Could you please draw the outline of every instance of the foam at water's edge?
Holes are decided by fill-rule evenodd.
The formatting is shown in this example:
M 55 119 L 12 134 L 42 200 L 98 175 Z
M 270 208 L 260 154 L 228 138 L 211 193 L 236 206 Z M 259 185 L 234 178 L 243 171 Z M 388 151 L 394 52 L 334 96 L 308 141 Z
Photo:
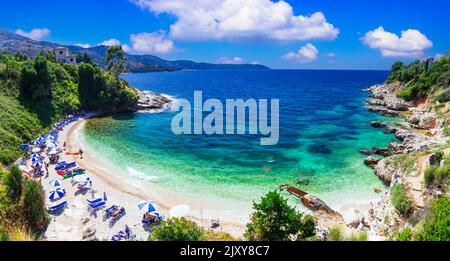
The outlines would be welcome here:
M 129 174 L 133 177 L 141 180 L 150 181 L 154 181 L 158 178 L 156 176 L 146 175 L 145 173 L 138 171 L 131 167 L 127 166 L 126 168 Z

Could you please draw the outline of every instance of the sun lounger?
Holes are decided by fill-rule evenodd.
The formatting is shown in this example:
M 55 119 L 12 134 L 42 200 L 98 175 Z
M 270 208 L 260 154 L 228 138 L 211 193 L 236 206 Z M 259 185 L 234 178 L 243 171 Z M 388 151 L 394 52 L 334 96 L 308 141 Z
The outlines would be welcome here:
M 132 232 L 126 224 L 125 230 L 123 231 L 119 231 L 118 234 L 117 234 L 112 237 L 112 241 L 116 241 L 129 240 L 133 239 L 137 236 L 133 234 L 132 233 Z
M 77 189 L 81 191 L 84 190 L 88 190 L 89 188 L 89 184 L 87 183 L 83 183 L 81 184 L 77 184 Z
M 48 208 L 48 212 L 52 214 L 57 213 L 61 211 L 66 207 L 67 207 L 68 203 L 69 202 L 65 201 L 63 202 L 53 206 L 51 206 Z
M 106 214 L 110 217 L 114 217 L 113 218 L 121 216 L 126 214 L 125 208 L 114 205 L 106 210 L 105 209 Z
M 104 201 L 99 202 L 94 204 L 89 204 L 90 208 L 92 208 L 94 210 L 104 207 L 106 204 L 106 202 Z
M 63 177 L 63 179 L 66 179 L 80 175 L 82 175 L 86 173 L 85 169 L 84 169 L 78 168 L 80 169 L 75 169 L 77 170 L 67 172 Z
M 98 203 L 104 200 L 101 198 L 97 198 L 99 199 L 92 200 L 92 201 L 87 199 L 87 201 L 90 205 Z
M 142 223 L 146 225 L 147 224 L 159 224 L 163 219 L 163 218 L 160 214 L 156 213 L 147 213 L 142 220 Z
M 67 164 L 63 165 L 59 165 L 56 167 L 54 168 L 57 170 L 64 170 L 72 168 L 75 168 L 76 166 L 76 162 L 74 162 Z

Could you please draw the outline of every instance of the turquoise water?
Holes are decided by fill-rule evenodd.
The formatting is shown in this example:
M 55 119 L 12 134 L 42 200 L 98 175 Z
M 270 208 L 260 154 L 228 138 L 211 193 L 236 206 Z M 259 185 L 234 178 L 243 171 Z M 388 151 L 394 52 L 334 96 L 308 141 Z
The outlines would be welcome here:
M 361 89 L 383 81 L 389 72 L 381 71 L 320 71 L 272 70 L 268 71 L 189 71 L 169 73 L 131 74 L 122 76 L 133 86 L 192 100 L 194 90 L 202 90 L 204 98 L 216 98 L 223 100 L 230 98 L 278 98 L 280 102 L 280 143 L 275 146 L 260 146 L 258 136 L 224 135 L 174 135 L 171 131 L 170 124 L 175 113 L 169 112 L 158 114 L 143 113 L 127 114 L 88 121 L 84 134 L 89 147 L 107 156 L 120 168 L 145 182 L 152 182 L 180 193 L 205 197 L 212 197 L 249 202 L 285 183 L 295 185 L 298 180 L 307 179 L 310 183 L 299 187 L 326 200 L 332 205 L 362 200 L 367 200 L 377 197 L 372 190 L 383 186 L 370 169 L 363 164 L 364 156 L 357 153 L 360 148 L 382 147 L 394 140 L 393 135 L 385 134 L 369 125 L 371 121 L 396 121 L 367 111 L 362 104 L 367 95 Z

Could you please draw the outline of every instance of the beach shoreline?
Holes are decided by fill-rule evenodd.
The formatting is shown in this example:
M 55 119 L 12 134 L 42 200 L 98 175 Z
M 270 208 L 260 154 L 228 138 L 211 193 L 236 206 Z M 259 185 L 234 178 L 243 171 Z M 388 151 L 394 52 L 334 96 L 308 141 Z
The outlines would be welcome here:
M 249 221 L 243 218 L 242 213 L 230 213 L 225 216 L 223 212 L 217 213 L 213 209 L 221 203 L 210 206 L 208 200 L 198 201 L 200 199 L 185 198 L 181 195 L 160 187 L 154 184 L 145 184 L 137 178 L 135 183 L 130 181 L 133 177 L 127 173 L 123 173 L 112 165 L 100 158 L 98 154 L 88 149 L 82 137 L 82 132 L 87 120 L 82 118 L 68 125 L 60 134 L 57 142 L 62 145 L 65 141 L 67 146 L 67 151 L 77 151 L 81 148 L 83 151 L 83 159 L 77 156 L 62 155 L 62 160 L 69 162 L 75 161 L 79 167 L 86 169 L 87 176 L 91 177 L 94 181 L 94 189 L 102 195 L 103 191 L 107 193 L 109 198 L 114 197 L 119 198 L 117 203 L 126 208 L 127 212 L 127 216 L 133 216 L 134 220 L 130 225 L 140 222 L 142 214 L 137 211 L 129 211 L 128 209 L 137 210 L 137 204 L 143 200 L 149 200 L 153 201 L 160 207 L 160 211 L 163 216 L 167 218 L 170 209 L 178 205 L 189 205 L 191 210 L 189 218 L 208 230 L 211 219 L 216 219 L 220 220 L 220 226 L 219 231 L 226 232 L 235 237 L 241 237 L 245 229 L 245 224 Z

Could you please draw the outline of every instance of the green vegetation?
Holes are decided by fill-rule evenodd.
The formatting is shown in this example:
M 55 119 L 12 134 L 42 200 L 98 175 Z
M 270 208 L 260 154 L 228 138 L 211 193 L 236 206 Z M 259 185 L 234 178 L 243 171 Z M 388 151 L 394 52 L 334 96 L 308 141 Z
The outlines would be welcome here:
M 424 181 L 426 186 L 429 187 L 433 187 L 441 189 L 446 190 L 450 182 L 450 163 L 449 156 L 448 156 L 444 159 L 444 155 L 441 153 L 437 153 L 436 156 L 436 164 L 431 166 L 425 170 Z M 442 160 L 444 160 L 444 165 L 442 167 L 439 165 Z
M 124 72 L 125 70 L 126 57 L 121 45 L 116 45 L 109 48 L 108 49 L 105 58 L 105 62 L 109 72 L 116 74 L 114 75 L 118 75 Z
M 413 233 L 411 229 L 412 228 L 407 228 L 401 231 L 397 232 L 397 234 L 395 238 L 396 241 L 411 241 L 413 238 Z
M 450 197 L 442 197 L 433 202 L 430 213 L 430 217 L 424 222 L 422 231 L 418 233 L 417 238 L 418 240 L 427 241 L 450 241 Z
M 123 80 L 118 77 L 118 73 L 123 72 L 120 68 L 120 52 L 111 47 L 110 57 L 111 61 L 111 72 L 105 72 L 98 65 L 93 65 L 87 55 L 82 56 L 79 65 L 57 63 L 54 53 L 41 54 L 34 58 L 30 58 L 25 55 L 18 53 L 14 55 L 4 53 L 0 55 L 0 164 L 8 165 L 20 156 L 22 152 L 19 147 L 21 143 L 30 141 L 49 128 L 53 123 L 70 114 L 81 111 L 92 111 L 115 112 L 124 111 L 134 107 L 138 99 L 134 90 Z
M 251 241 L 276 241 L 299 240 L 310 238 L 315 235 L 315 220 L 311 217 L 305 217 L 294 208 L 288 205 L 287 200 L 282 197 L 278 192 L 274 191 L 275 192 L 270 192 L 262 198 L 260 203 L 253 203 L 254 212 L 252 216 L 251 222 L 247 224 L 247 229 L 244 235 L 245 238 Z
M 153 232 L 149 239 L 153 241 L 201 241 L 205 239 L 205 233 L 203 229 L 196 224 L 184 218 L 172 218 L 162 222 L 161 226 L 156 227 Z
M 411 209 L 412 208 L 412 204 L 410 199 L 408 198 L 404 185 L 398 184 L 394 184 L 391 189 L 391 201 L 393 205 L 398 212 L 403 215 L 407 215 Z
M 46 228 L 49 220 L 45 211 L 44 196 L 40 186 L 36 181 L 30 180 L 22 181 L 21 174 L 17 167 L 13 166 L 10 171 L 0 170 L 0 241 L 13 240 L 23 241 L 34 240 L 35 236 Z
M 348 236 L 346 236 L 341 226 L 333 226 L 328 232 L 327 242 L 328 241 L 366 241 L 368 240 L 368 236 L 366 232 L 362 231 L 357 232 L 353 232 Z
M 415 99 L 428 97 L 434 93 L 441 93 L 435 99 L 442 103 L 450 101 L 450 57 L 445 57 L 445 56 L 436 61 L 431 58 L 422 61 L 416 61 L 408 65 L 406 65 L 401 62 L 397 62 L 393 64 L 390 74 L 387 80 L 387 83 L 399 82 L 407 86 L 399 92 L 398 96 L 408 101 Z

